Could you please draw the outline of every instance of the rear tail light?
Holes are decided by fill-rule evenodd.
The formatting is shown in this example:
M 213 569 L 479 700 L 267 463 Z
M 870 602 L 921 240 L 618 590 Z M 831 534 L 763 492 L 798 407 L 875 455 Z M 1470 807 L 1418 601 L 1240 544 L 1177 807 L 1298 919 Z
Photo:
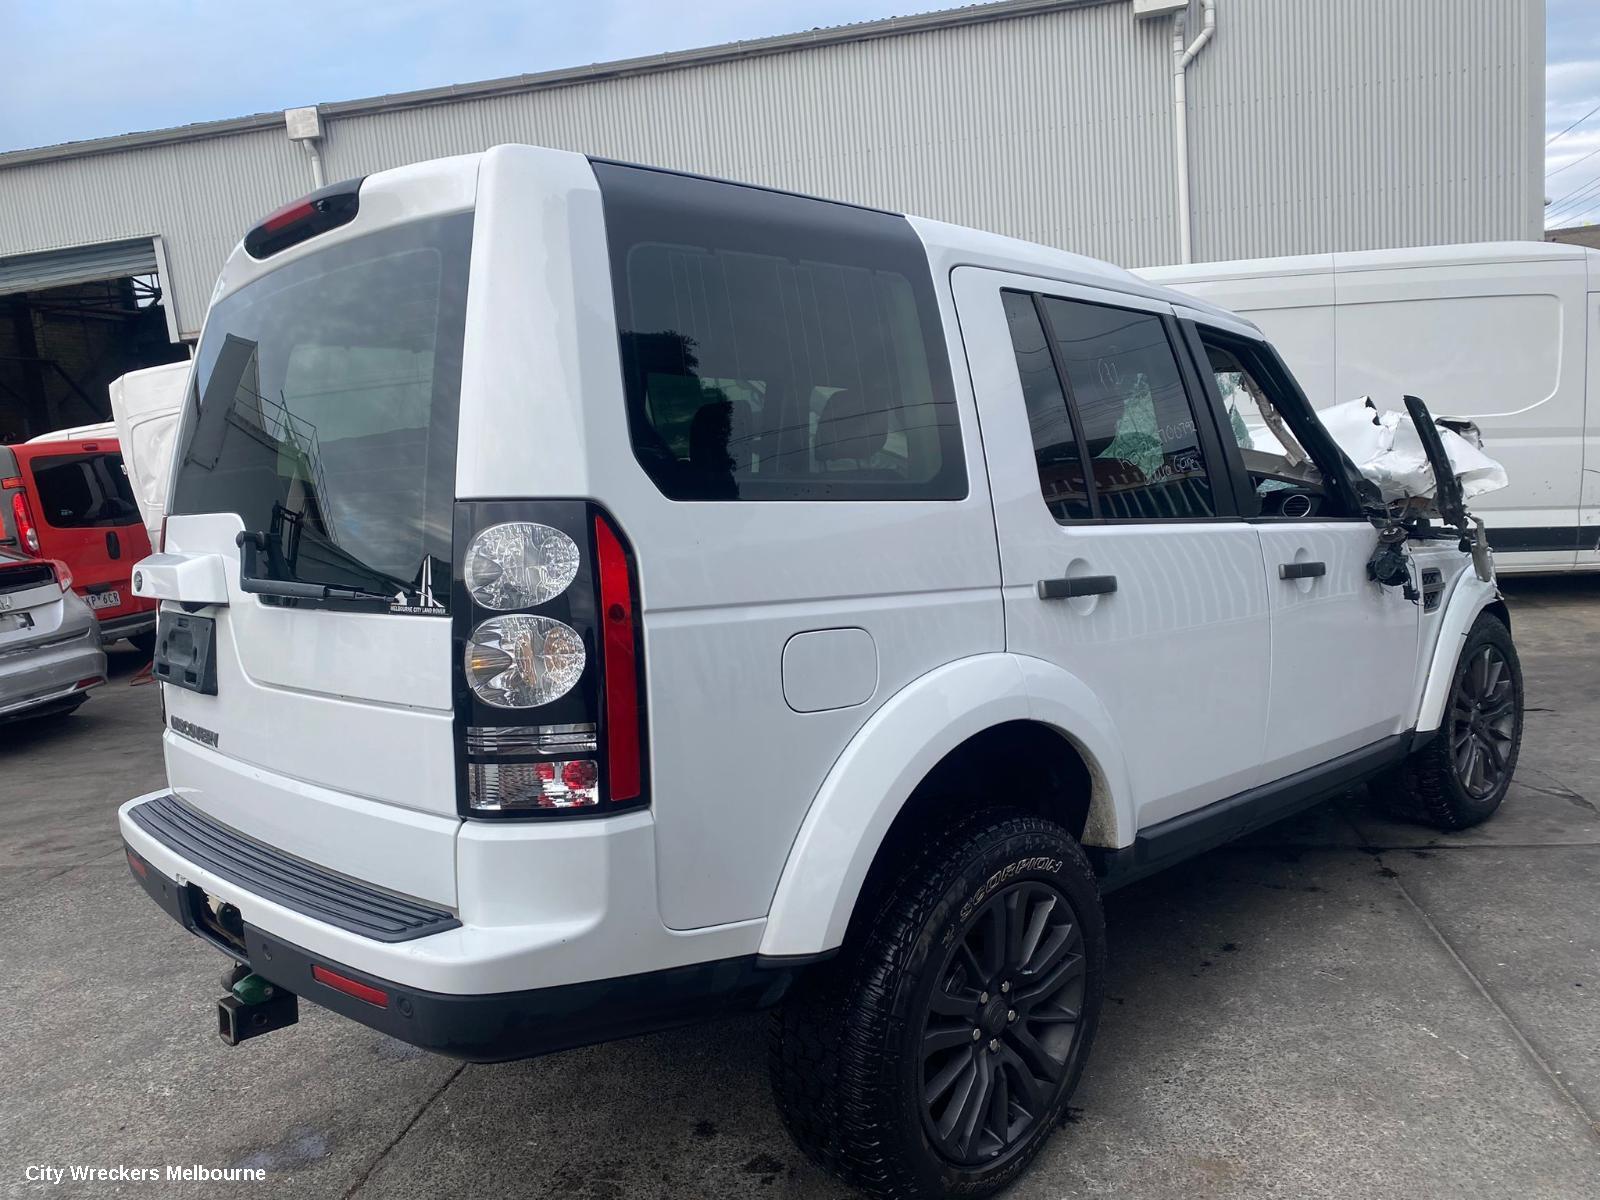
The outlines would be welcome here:
M 468 817 L 569 816 L 609 813 L 646 804 L 642 667 L 634 566 L 615 524 L 594 506 L 575 501 L 497 502 L 458 503 L 455 544 L 462 547 L 452 601 L 457 640 L 457 714 L 460 809 Z
M 65 561 L 57 559 L 50 559 L 49 561 L 54 571 L 56 580 L 63 594 L 71 589 L 73 582 L 73 576 L 69 566 Z
M 14 525 L 19 543 L 31 554 L 38 554 L 40 546 L 37 529 L 25 491 L 15 491 L 11 500 Z

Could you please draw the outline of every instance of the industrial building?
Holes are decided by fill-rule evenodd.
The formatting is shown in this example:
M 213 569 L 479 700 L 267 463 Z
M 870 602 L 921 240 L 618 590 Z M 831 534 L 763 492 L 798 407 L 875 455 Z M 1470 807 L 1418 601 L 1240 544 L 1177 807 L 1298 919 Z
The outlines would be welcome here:
M 244 231 L 265 214 L 320 183 L 507 142 L 529 142 L 743 180 L 969 224 L 1135 265 L 1542 236 L 1544 0 L 1004 0 L 1000 2 L 641 58 L 0 154 L 0 442 L 105 416 L 105 383 L 128 369 L 184 356 L 198 333 L 217 271 Z

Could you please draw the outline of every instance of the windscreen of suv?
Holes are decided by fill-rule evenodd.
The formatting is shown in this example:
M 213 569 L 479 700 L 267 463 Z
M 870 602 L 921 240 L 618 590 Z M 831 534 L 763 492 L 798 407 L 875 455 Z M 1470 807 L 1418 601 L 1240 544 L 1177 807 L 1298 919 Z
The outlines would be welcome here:
M 199 348 L 169 512 L 176 514 L 236 512 L 247 530 L 268 535 L 257 573 L 272 579 L 353 586 L 394 596 L 399 605 L 446 611 L 449 573 L 460 372 L 472 217 L 465 213 L 410 223 L 342 242 L 289 262 L 213 306 Z
M 33 457 L 30 464 L 36 500 L 43 520 L 54 528 L 119 527 L 140 521 L 139 512 L 119 454 L 99 451 Z

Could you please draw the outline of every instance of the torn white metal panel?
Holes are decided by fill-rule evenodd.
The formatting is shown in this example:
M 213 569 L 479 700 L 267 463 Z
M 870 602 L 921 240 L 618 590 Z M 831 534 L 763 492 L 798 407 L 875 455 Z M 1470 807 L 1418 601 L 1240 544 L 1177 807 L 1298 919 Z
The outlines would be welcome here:
M 1432 497 L 1435 487 L 1434 475 L 1418 433 L 1406 412 L 1380 411 L 1369 395 L 1322 410 L 1319 416 L 1328 431 L 1363 474 L 1379 487 L 1386 502 Z M 1440 423 L 1439 433 L 1454 472 L 1461 481 L 1465 500 L 1506 487 L 1509 479 L 1503 466 L 1455 429 Z

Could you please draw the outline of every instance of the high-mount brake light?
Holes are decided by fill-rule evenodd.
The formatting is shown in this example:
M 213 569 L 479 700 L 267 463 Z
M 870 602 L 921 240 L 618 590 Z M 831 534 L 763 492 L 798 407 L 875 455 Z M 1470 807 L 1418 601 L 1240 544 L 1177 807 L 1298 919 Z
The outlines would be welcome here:
M 245 235 L 243 248 L 254 259 L 264 259 L 309 238 L 351 222 L 359 211 L 359 191 L 362 179 L 358 178 L 330 185 L 275 210 Z
M 460 810 L 467 817 L 519 818 L 602 815 L 647 804 L 642 667 L 634 566 L 621 533 L 607 515 L 584 501 L 459 501 L 455 531 L 459 555 L 452 608 L 458 648 L 457 715 Z

